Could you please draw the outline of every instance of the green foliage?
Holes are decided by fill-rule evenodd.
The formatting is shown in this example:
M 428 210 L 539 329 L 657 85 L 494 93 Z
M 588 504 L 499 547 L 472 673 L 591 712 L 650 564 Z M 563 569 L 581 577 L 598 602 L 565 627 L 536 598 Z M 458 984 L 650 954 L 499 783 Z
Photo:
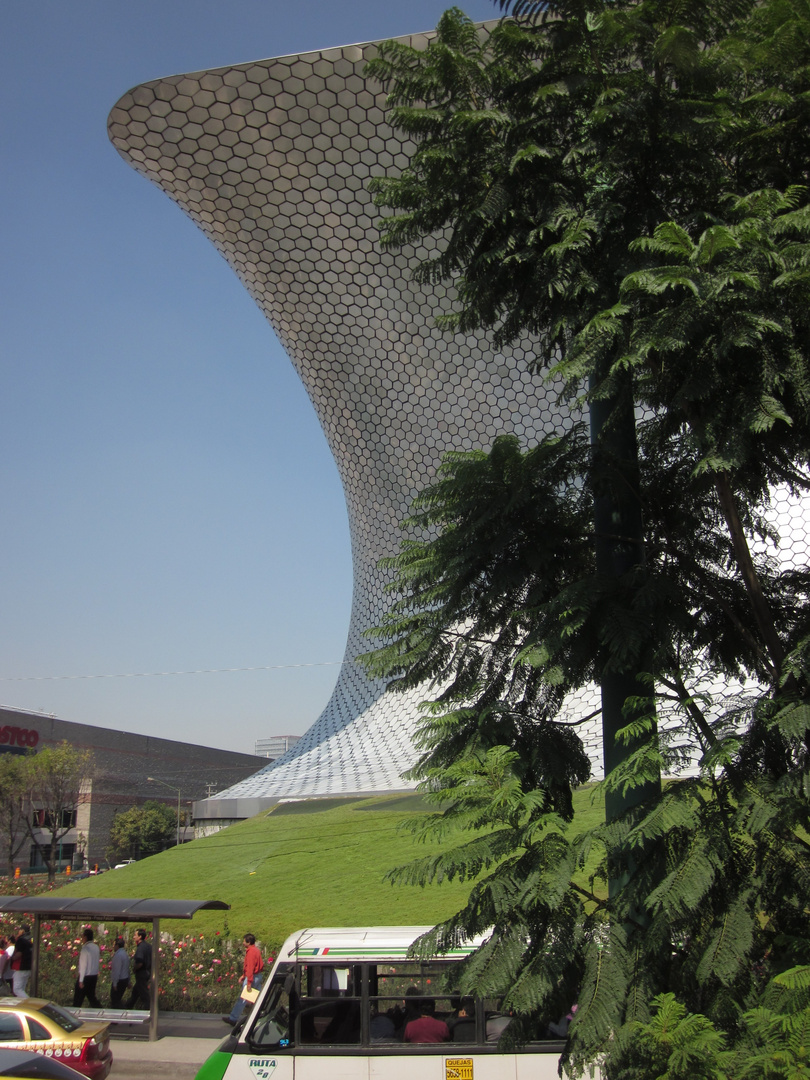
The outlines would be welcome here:
M 83 793 L 88 792 L 93 776 L 93 760 L 91 752 L 78 750 L 65 742 L 56 746 L 46 746 L 37 753 L 14 754 L 0 753 L 0 832 L 3 861 L 10 872 L 25 843 L 31 843 L 36 847 L 52 881 L 57 869 L 59 842 L 75 825 L 75 815 Z M 33 825 L 35 816 L 43 821 L 43 827 Z
M 25 756 L 16 754 L 4 753 L 0 755 L 0 835 L 2 835 L 2 857 L 7 867 L 11 868 L 28 837 L 24 824 L 28 809 L 27 794 L 28 790 L 27 775 L 28 762 Z
M 571 684 L 581 685 L 594 675 L 593 656 L 586 645 L 572 648 L 571 626 L 581 621 L 589 582 L 582 583 L 591 565 L 588 494 L 577 481 L 588 453 L 580 431 L 548 440 L 524 456 L 514 436 L 497 438 L 491 453 L 450 454 L 437 485 L 424 492 L 410 525 L 421 531 L 437 531 L 433 542 L 409 541 L 389 564 L 396 570 L 395 586 L 402 596 L 392 607 L 382 632 L 393 641 L 367 659 L 371 670 L 400 675 L 394 684 L 404 689 L 425 682 L 442 687 L 436 702 L 443 707 L 475 699 L 476 709 L 434 710 L 419 736 L 425 746 L 434 743 L 434 733 L 443 733 L 438 757 L 429 753 L 422 763 L 426 769 L 451 764 L 467 745 L 486 752 L 494 729 L 519 752 L 530 789 L 545 779 L 550 804 L 566 816 L 570 810 L 570 786 L 587 780 L 589 765 L 574 736 L 553 720 Z M 543 664 L 515 663 L 517 656 L 541 636 L 538 619 L 545 630 Z
M 432 946 L 452 942 L 455 934 L 492 932 L 486 948 L 467 965 L 461 991 L 500 994 L 531 1029 L 532 1018 L 559 1015 L 575 1000 L 580 1004 L 569 1044 L 570 1067 L 584 1066 L 600 1053 L 611 1062 L 629 1025 L 648 1020 L 652 1000 L 660 993 L 675 992 L 686 1009 L 704 1014 L 720 1032 L 735 1032 L 741 1011 L 755 1005 L 769 976 L 788 967 L 807 952 L 810 924 L 806 903 L 810 857 L 805 770 L 797 765 L 777 783 L 747 780 L 737 765 L 668 783 L 659 799 L 620 820 L 583 829 L 548 810 L 542 790 L 525 788 L 519 756 L 501 745 L 484 754 L 468 754 L 451 769 L 435 770 L 426 783 L 427 798 L 446 808 L 419 822 L 419 836 L 442 844 L 441 850 L 416 860 L 388 876 L 397 882 L 473 881 L 466 904 L 428 936 Z M 623 872 L 631 862 L 634 871 L 622 889 L 607 893 L 611 865 Z
M 452 8 L 425 50 L 385 42 L 369 70 L 390 92 L 391 122 L 413 140 L 416 150 L 402 174 L 373 180 L 375 202 L 385 209 L 382 243 L 394 247 L 436 237 L 415 273 L 421 282 L 452 282 L 457 304 L 442 324 L 454 332 L 490 327 L 497 345 L 535 334 L 534 368 L 562 379 L 567 396 L 591 409 L 590 441 L 577 426 L 526 451 L 508 432 L 488 452 L 449 455 L 437 480 L 417 499 L 400 556 L 388 561 L 395 597 L 366 665 L 397 688 L 425 688 L 417 778 L 437 812 L 417 824 L 418 836 L 443 846 L 392 875 L 397 882 L 474 881 L 465 906 L 429 934 L 425 946 L 490 929 L 488 943 L 466 965 L 463 990 L 502 994 L 527 1035 L 536 1019 L 578 1004 L 566 1058 L 575 1071 L 602 1055 L 610 1076 L 723 1076 L 746 1014 L 746 1069 L 800 1076 L 801 1019 L 771 1002 L 783 973 L 808 960 L 810 611 L 807 567 L 782 568 L 770 508 L 778 486 L 796 495 L 810 488 L 810 209 L 807 196 L 810 9 L 804 0 L 716 0 L 706 3 L 503 1 L 517 15 L 485 33 Z M 603 686 L 603 720 L 617 705 L 623 718 L 606 739 L 608 821 L 583 831 L 572 813 L 571 789 L 585 774 L 576 691 L 594 680 Z M 656 789 L 659 770 L 674 775 L 690 761 L 699 773 Z M 729 678 L 746 686 L 735 701 L 723 701 Z
M 37 849 L 48 872 L 49 880 L 53 880 L 57 869 L 60 841 L 74 826 L 76 813 L 83 793 L 87 792 L 92 782 L 94 764 L 92 752 L 76 749 L 65 741 L 56 746 L 46 746 L 36 754 L 23 758 L 24 802 L 23 822 L 29 838 Z M 33 826 L 33 814 L 35 810 L 43 812 L 45 837 Z
M 562 348 L 617 292 L 616 268 L 633 266 L 629 243 L 672 218 L 689 230 L 722 212 L 722 198 L 739 164 L 740 114 L 754 84 L 767 78 L 765 71 L 739 73 L 739 58 L 713 45 L 726 44 L 736 22 L 755 7 L 745 0 L 717 0 L 711 5 L 549 3 L 534 23 L 506 21 L 484 36 L 455 8 L 443 15 L 436 38 L 423 53 L 399 43 L 385 43 L 368 70 L 390 89 L 391 120 L 416 141 L 416 151 L 403 175 L 378 178 L 372 184 L 378 203 L 397 212 L 384 223 L 384 243 L 397 246 L 448 228 L 447 244 L 421 264 L 416 275 L 427 282 L 458 275 L 458 307 L 449 324 L 463 330 L 491 324 L 503 342 L 528 329 Z M 750 127 L 761 130 L 762 122 L 747 106 Z M 762 186 L 766 176 L 747 177 L 749 187 Z M 786 182 L 801 182 L 806 162 Z M 733 162 L 726 156 L 732 142 L 739 152 Z
M 725 1035 L 705 1015 L 688 1012 L 673 994 L 661 994 L 653 1002 L 653 1014 L 647 1022 L 629 1024 L 622 1034 L 608 1070 L 608 1080 L 694 1080 L 801 1080 L 810 1074 L 810 1054 L 807 1047 L 810 1034 L 810 968 L 797 967 L 777 976 L 764 986 L 755 1006 L 744 1013 L 733 1030 Z
M 620 304 L 599 314 L 583 329 L 561 366 L 571 379 L 608 366 L 614 370 L 633 369 L 638 402 L 656 416 L 651 428 L 664 447 L 677 434 L 690 441 L 695 472 L 733 472 L 739 497 L 761 504 L 770 484 L 782 482 L 806 488 L 810 387 L 806 351 L 810 287 L 810 213 L 804 188 L 789 188 L 784 194 L 768 189 L 729 199 L 724 208 L 724 224 L 712 224 L 693 238 L 682 227 L 665 222 L 629 246 L 647 264 L 625 276 L 619 287 Z
M 653 457 L 641 459 L 649 522 L 645 602 L 655 614 L 656 638 L 643 640 L 624 619 L 618 647 L 644 649 L 656 665 L 647 702 L 634 702 L 636 717 L 621 734 L 635 749 L 603 785 L 607 792 L 696 758 L 702 761 L 701 776 L 669 784 L 659 798 L 621 820 L 582 832 L 571 814 L 571 787 L 588 772 L 569 697 L 595 673 L 592 661 L 619 586 L 598 574 L 588 542 L 587 482 L 569 482 L 564 469 L 543 467 L 562 448 L 582 467 L 573 432 L 523 455 L 513 438 L 498 439 L 491 454 L 451 455 L 438 482 L 421 495 L 411 525 L 432 538 L 409 541 L 393 562 L 397 599 L 381 632 L 391 640 L 366 660 L 379 671 L 397 671 L 395 686 L 419 685 L 426 671 L 439 686 L 418 735 L 423 753 L 414 771 L 437 814 L 414 824 L 418 837 L 441 841 L 443 848 L 390 875 L 400 882 L 475 881 L 466 906 L 441 926 L 437 941 L 493 929 L 486 970 L 488 992 L 503 994 L 518 1013 L 550 1016 L 580 999 L 571 1048 L 577 1062 L 603 1051 L 610 1035 L 626 1022 L 646 1017 L 652 996 L 677 985 L 695 1010 L 712 1000 L 725 1020 L 733 1001 L 746 1001 L 754 989 L 753 958 L 770 954 L 774 964 L 788 934 L 799 939 L 810 929 L 800 897 L 810 882 L 803 830 L 810 825 L 803 785 L 804 705 L 774 706 L 764 694 L 759 705 L 718 717 L 712 700 L 688 688 L 707 653 L 716 672 L 761 674 L 760 653 L 738 639 L 749 609 L 744 586 L 727 576 L 727 541 L 701 476 L 682 479 L 692 498 L 683 550 L 673 549 L 672 483 Z M 762 753 L 775 728 L 790 734 L 796 754 L 780 781 L 762 781 Z M 763 560 L 759 576 L 783 629 L 792 625 L 793 607 L 781 603 L 784 576 Z M 681 714 L 662 738 L 639 715 L 675 705 Z M 556 560 L 554 518 L 572 524 Z M 608 878 L 629 877 L 632 884 L 606 897 Z M 480 969 L 470 966 L 470 990 Z
M 726 1080 L 731 1074 L 726 1070 L 733 1056 L 725 1051 L 726 1042 L 723 1035 L 717 1031 L 711 1021 L 701 1014 L 690 1014 L 671 994 L 659 995 L 652 1003 L 654 1015 L 645 1023 L 636 1022 L 631 1026 L 609 1071 L 610 1080 L 647 1080 L 653 1076 L 658 1080 Z
M 155 800 L 148 800 L 142 805 L 133 807 L 115 815 L 110 830 L 110 846 L 108 850 L 108 861 L 113 862 L 125 858 L 141 858 L 157 853 L 165 848 L 176 838 L 177 816 L 174 811 L 163 803 Z

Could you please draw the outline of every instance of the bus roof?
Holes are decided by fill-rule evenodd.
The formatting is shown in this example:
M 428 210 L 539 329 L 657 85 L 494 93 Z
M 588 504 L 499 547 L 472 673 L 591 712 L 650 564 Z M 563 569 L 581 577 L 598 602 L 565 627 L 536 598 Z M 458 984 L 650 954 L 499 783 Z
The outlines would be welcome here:
M 279 961 L 314 959 L 329 961 L 351 961 L 404 959 L 416 939 L 432 930 L 433 926 L 386 926 L 370 927 L 308 928 L 297 931 L 286 940 L 278 956 Z M 441 953 L 441 957 L 459 958 L 467 955 L 480 946 L 487 938 L 483 936 L 470 941 L 464 942 L 445 953 Z

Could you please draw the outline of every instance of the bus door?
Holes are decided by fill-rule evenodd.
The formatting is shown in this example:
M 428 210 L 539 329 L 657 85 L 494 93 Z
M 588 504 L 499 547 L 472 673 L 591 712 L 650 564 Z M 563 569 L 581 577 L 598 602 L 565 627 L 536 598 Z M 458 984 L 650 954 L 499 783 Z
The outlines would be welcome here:
M 293 1025 L 296 993 L 294 965 L 282 965 L 274 974 L 272 983 L 243 1028 L 226 1073 L 226 1080 L 294 1080 Z

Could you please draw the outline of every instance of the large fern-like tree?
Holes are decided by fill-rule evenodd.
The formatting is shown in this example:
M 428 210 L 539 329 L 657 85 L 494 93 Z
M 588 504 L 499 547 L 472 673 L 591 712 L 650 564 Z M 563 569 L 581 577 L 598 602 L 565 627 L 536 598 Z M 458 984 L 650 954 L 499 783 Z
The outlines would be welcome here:
M 403 553 L 391 562 L 397 595 L 368 666 L 404 687 L 424 686 L 427 703 L 416 775 L 442 808 L 428 826 L 447 836 L 447 851 L 400 872 L 411 881 L 458 874 L 475 882 L 466 908 L 435 931 L 431 945 L 490 928 L 489 943 L 468 963 L 467 987 L 502 996 L 516 1016 L 508 1038 L 523 1037 L 579 999 L 568 1054 L 573 1065 L 607 1052 L 620 1076 L 624 1034 L 647 1020 L 654 995 L 675 990 L 689 1009 L 729 1028 L 769 975 L 795 963 L 810 930 L 803 897 L 810 882 L 807 799 L 808 578 L 804 569 L 784 570 L 764 553 L 776 537 L 768 510 L 776 487 L 806 491 L 809 460 L 810 221 L 806 195 L 810 20 L 802 0 L 525 3 L 489 33 L 450 10 L 424 52 L 388 42 L 369 70 L 390 89 L 391 119 L 417 147 L 403 174 L 374 180 L 377 202 L 393 212 L 383 225 L 383 242 L 396 247 L 436 233 L 443 242 L 415 271 L 422 282 L 453 280 L 458 304 L 443 321 L 450 331 L 490 326 L 498 343 L 534 333 L 538 377 L 550 369 L 589 407 L 589 433 L 576 428 L 527 451 L 505 436 L 486 454 L 450 455 L 437 482 L 417 501 Z M 571 821 L 570 788 L 588 775 L 573 694 L 591 680 L 601 685 L 608 811 L 604 827 L 581 835 Z M 702 691 L 706 672 L 753 687 L 723 716 Z M 696 757 L 701 774 L 660 787 L 658 775 Z M 661 736 L 656 721 L 662 706 L 677 709 L 683 724 Z

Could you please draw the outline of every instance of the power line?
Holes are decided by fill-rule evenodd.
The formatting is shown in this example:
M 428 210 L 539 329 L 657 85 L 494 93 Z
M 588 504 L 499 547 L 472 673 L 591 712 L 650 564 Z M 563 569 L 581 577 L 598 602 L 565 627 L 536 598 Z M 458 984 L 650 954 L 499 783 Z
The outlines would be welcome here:
M 285 664 L 215 669 L 199 669 L 179 671 L 69 675 L 60 675 L 17 677 L 0 677 L 0 682 L 62 681 L 75 680 L 158 677 L 203 674 L 279 670 L 333 666 L 342 666 L 353 661 L 336 661 L 293 664 Z

